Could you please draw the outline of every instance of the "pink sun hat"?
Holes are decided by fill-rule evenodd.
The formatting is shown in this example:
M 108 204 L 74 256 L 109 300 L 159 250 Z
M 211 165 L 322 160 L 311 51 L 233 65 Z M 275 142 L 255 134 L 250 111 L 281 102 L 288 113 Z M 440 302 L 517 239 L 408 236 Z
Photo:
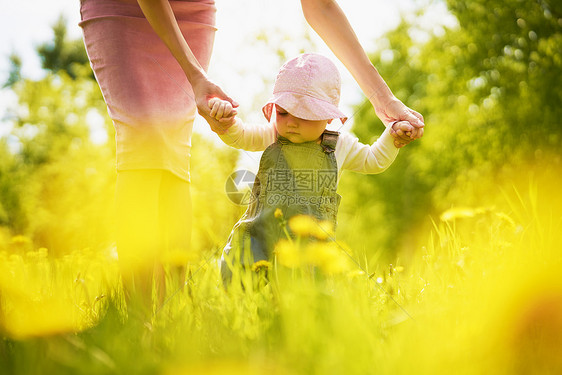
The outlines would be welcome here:
M 286 62 L 281 68 L 276 78 L 272 98 L 263 106 L 262 110 L 267 120 L 270 121 L 274 105 L 278 105 L 295 117 L 307 120 L 320 120 L 341 119 L 343 124 L 348 118 L 338 108 L 341 86 L 341 79 L 338 69 L 330 59 L 318 54 L 309 53 L 300 55 Z

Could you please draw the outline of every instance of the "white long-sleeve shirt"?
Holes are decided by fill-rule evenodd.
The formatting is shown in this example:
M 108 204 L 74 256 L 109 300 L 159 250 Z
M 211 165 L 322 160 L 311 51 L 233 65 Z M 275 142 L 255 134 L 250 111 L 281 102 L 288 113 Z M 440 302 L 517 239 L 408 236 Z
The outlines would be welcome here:
M 338 178 L 344 170 L 350 170 L 361 173 L 370 174 L 375 174 L 380 173 L 387 169 L 395 159 L 399 150 L 393 145 L 393 137 L 390 135 L 388 127 L 377 140 L 371 145 L 367 145 L 359 142 L 357 138 L 349 134 L 344 133 L 340 133 L 336 146 L 335 155 L 338 167 Z M 270 123 L 266 125 L 251 125 L 245 124 L 238 118 L 235 123 L 225 133 L 219 136 L 223 142 L 230 146 L 248 151 L 262 151 L 277 140 L 277 132 L 274 126 Z

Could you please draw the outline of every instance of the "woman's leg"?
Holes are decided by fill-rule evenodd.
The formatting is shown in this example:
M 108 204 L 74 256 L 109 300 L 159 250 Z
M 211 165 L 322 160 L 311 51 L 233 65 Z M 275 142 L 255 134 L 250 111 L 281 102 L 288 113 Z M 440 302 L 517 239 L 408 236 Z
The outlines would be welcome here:
M 191 226 L 191 213 L 188 183 L 184 181 L 171 183 L 168 180 L 177 180 L 168 176 L 166 185 L 172 187 L 162 189 L 164 171 L 168 170 L 188 180 L 190 143 L 193 121 L 196 110 L 191 87 L 178 63 L 141 14 L 139 8 L 130 15 L 120 11 L 110 16 L 106 12 L 106 2 L 84 0 L 82 5 L 84 40 L 90 61 L 116 129 L 118 179 L 116 197 L 118 232 L 118 250 L 128 300 L 143 299 L 146 312 L 151 310 L 152 276 L 155 270 L 160 301 L 164 284 L 160 253 L 164 248 L 160 227 L 169 227 L 167 238 L 171 246 L 189 249 Z M 194 54 L 204 68 L 208 66 L 215 33 L 214 24 L 215 7 L 211 6 L 192 12 L 190 3 L 176 2 L 174 10 L 180 27 Z M 114 6 L 124 5 L 119 1 L 114 1 Z M 94 7 L 103 7 L 99 13 Z M 168 193 L 172 196 L 161 201 Z
M 167 253 L 171 255 L 168 262 L 172 280 L 172 288 L 181 288 L 185 281 L 186 260 L 192 256 L 191 251 L 192 207 L 190 188 L 190 184 L 186 181 L 168 172 L 164 172 L 162 180 L 160 199 L 160 226 L 166 248 Z
M 119 172 L 117 176 L 116 193 L 116 203 L 117 247 L 124 290 L 130 313 L 141 314 L 140 318 L 145 320 L 149 319 L 152 313 L 152 294 L 153 272 L 163 245 L 159 228 L 159 201 L 163 170 L 131 170 Z
M 117 178 L 116 193 L 117 227 L 117 246 L 126 297 L 135 310 L 139 309 L 143 319 L 147 319 L 151 316 L 153 280 L 159 306 L 163 302 L 166 290 L 163 260 L 167 261 L 174 283 L 170 286 L 175 290 L 184 286 L 186 260 L 190 252 L 192 207 L 189 183 L 165 170 L 132 170 L 119 172 Z M 173 255 L 167 258 L 167 254 Z

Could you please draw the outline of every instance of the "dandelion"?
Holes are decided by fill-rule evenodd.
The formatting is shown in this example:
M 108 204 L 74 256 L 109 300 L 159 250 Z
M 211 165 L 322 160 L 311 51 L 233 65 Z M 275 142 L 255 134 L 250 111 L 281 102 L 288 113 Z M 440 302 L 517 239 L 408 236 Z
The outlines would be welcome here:
M 53 292 L 53 296 L 45 296 L 35 284 L 31 283 L 22 275 L 10 275 L 3 272 L 0 276 L 0 288 L 5 305 L 0 307 L 10 306 L 9 310 L 4 308 L 1 312 L 0 328 L 9 336 L 16 338 L 39 337 L 68 332 L 76 332 L 81 327 L 77 305 L 68 298 L 61 297 L 62 293 Z
M 274 217 L 277 219 L 282 219 L 283 217 L 283 213 L 281 209 L 280 208 L 276 208 L 276 209 L 274 213 Z
M 324 243 L 316 242 L 308 245 L 306 251 L 307 257 L 306 255 L 307 260 L 310 264 L 318 267 L 324 274 L 339 274 L 349 270 L 349 265 L 347 257 L 337 246 L 334 242 Z
M 13 309 L 5 313 L 3 318 L 4 330 L 11 336 L 15 338 L 21 338 L 47 336 L 68 332 L 75 332 L 79 330 L 80 326 L 75 305 L 71 301 L 60 299 L 51 298 L 35 301 L 27 296 L 20 295 L 10 299 Z
M 289 227 L 296 235 L 304 237 L 312 235 L 317 232 L 318 224 L 315 219 L 310 216 L 306 215 L 297 215 L 289 219 Z
M 323 221 L 316 222 L 316 226 L 313 229 L 311 233 L 314 237 L 318 239 L 323 240 L 329 239 L 334 237 L 334 226 L 332 222 L 327 220 L 323 220 Z
M 297 247 L 291 242 L 283 239 L 276 244 L 274 253 L 276 256 L 278 262 L 282 265 L 291 268 L 295 268 L 300 266 L 302 262 L 301 254 Z
M 269 270 L 271 267 L 271 262 L 265 260 L 261 260 L 254 263 L 253 264 L 251 268 L 252 270 L 253 271 L 257 273 L 261 272 L 262 270 L 265 271 Z
M 289 226 L 293 233 L 298 236 L 305 237 L 311 236 L 317 239 L 322 240 L 333 238 L 335 234 L 334 225 L 330 220 L 324 220 L 320 221 L 313 217 L 306 215 L 298 215 L 289 219 Z

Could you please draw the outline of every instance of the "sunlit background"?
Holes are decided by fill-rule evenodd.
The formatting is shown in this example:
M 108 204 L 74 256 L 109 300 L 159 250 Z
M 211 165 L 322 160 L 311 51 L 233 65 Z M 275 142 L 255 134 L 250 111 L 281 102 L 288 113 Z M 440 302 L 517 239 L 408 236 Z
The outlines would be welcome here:
M 225 374 L 451 374 L 562 374 L 562 280 L 560 276 L 562 241 L 562 9 L 557 1 L 506 2 L 501 0 L 395 1 L 343 0 L 339 1 L 369 56 L 397 97 L 426 117 L 425 137 L 405 147 L 389 170 L 374 177 L 345 172 L 337 190 L 343 196 L 338 218 L 337 242 L 324 246 L 308 245 L 304 238 L 317 236 L 306 219 L 285 223 L 304 240 L 280 243 L 274 264 L 262 263 L 235 277 L 239 286 L 226 294 L 220 287 L 217 259 L 230 231 L 246 207 L 232 203 L 223 190 L 229 174 L 240 168 L 256 169 L 259 155 L 239 152 L 222 145 L 204 122 L 197 120 L 192 149 L 193 248 L 190 254 L 170 254 L 165 260 L 170 267 L 188 262 L 188 284 L 172 293 L 148 326 L 127 317 L 116 259 L 113 206 L 115 177 L 114 132 L 99 90 L 85 59 L 79 26 L 79 1 L 1 1 L 0 5 L 0 374 L 68 373 Z M 241 117 L 248 122 L 263 122 L 260 107 L 270 94 L 275 75 L 283 61 L 301 52 L 331 53 L 305 23 L 297 1 L 249 0 L 217 0 L 217 34 L 209 75 L 241 104 Z M 342 109 L 352 117 L 342 131 L 352 131 L 364 144 L 373 142 L 384 128 L 344 67 L 338 62 L 343 79 Z M 271 283 L 264 282 L 268 267 Z

